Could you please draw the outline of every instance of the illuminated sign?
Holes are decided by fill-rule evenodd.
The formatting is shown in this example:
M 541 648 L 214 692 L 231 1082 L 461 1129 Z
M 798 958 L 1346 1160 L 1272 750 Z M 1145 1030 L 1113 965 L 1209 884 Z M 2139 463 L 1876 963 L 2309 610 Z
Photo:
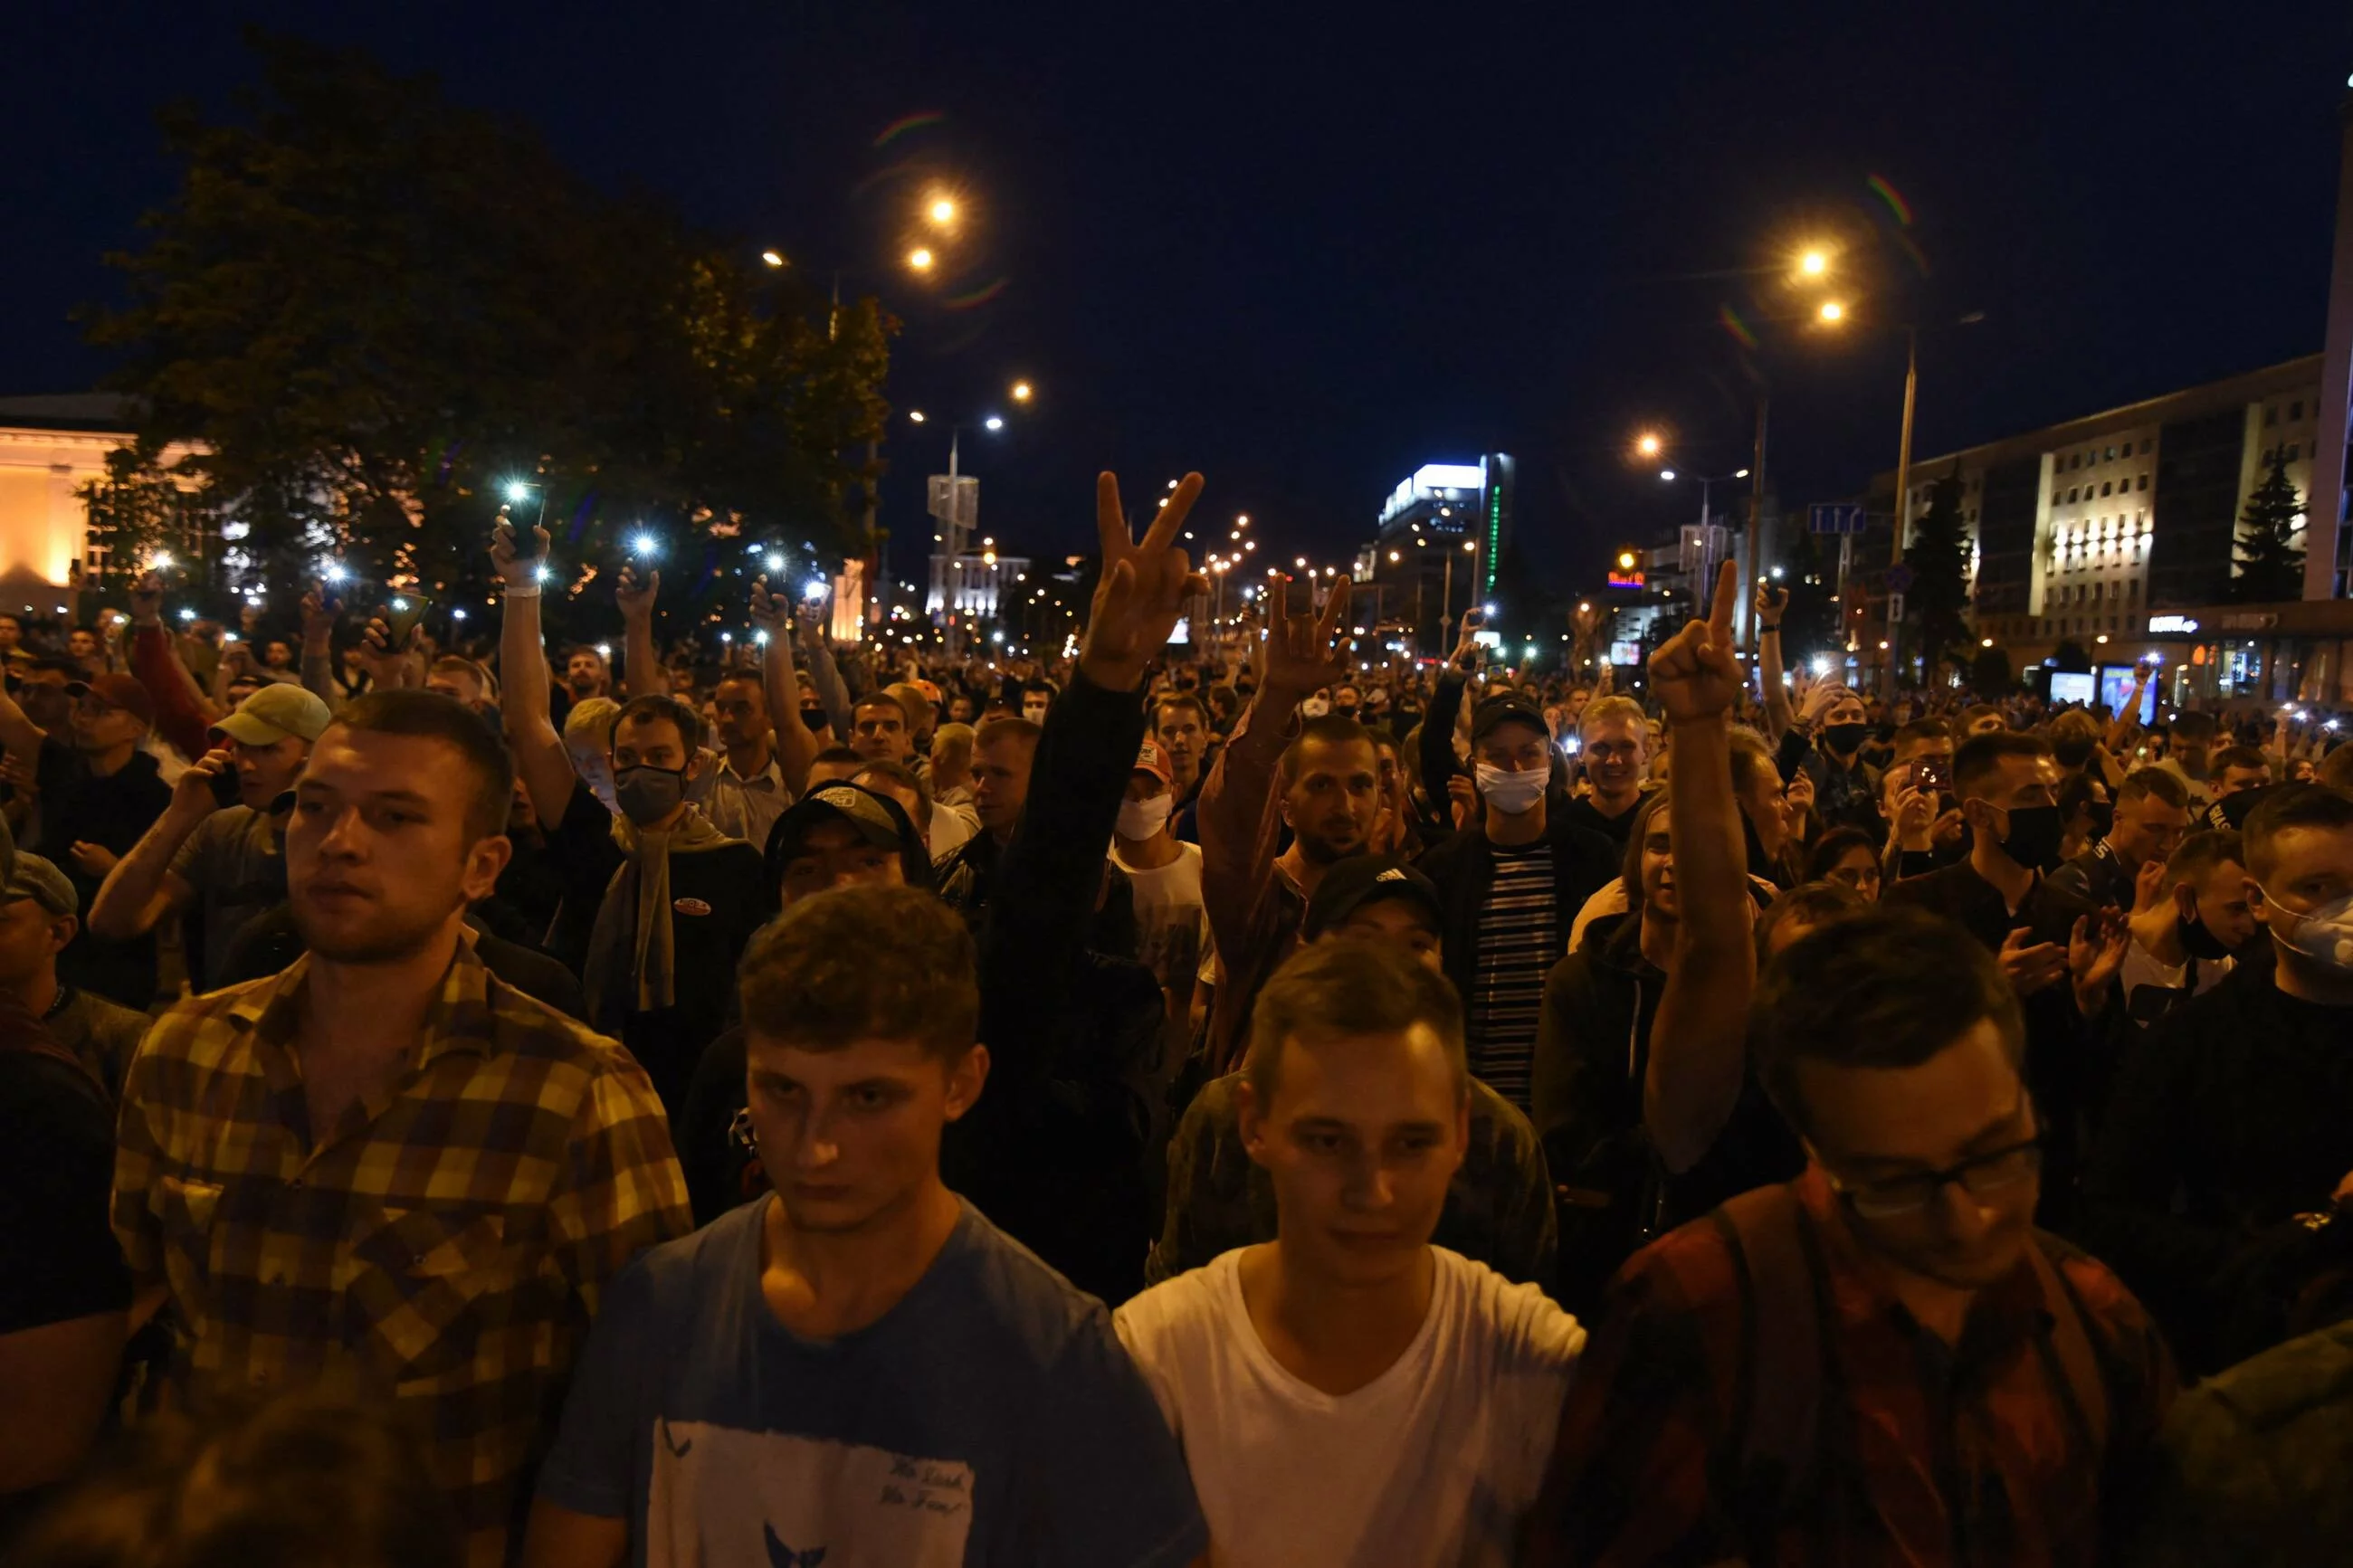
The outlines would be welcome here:
M 1623 666 L 1636 665 L 1641 663 L 1641 647 L 1638 641 L 1612 641 L 1610 647 L 1609 660 L 1612 664 Z
M 2200 628 L 2200 624 L 2195 618 L 2178 615 L 2153 615 L 2148 617 L 2147 630 L 2151 634 L 2195 634 Z
M 1393 491 L 1381 514 L 1384 524 L 1427 499 L 1461 499 L 1454 492 L 1470 492 L 1473 497 L 1484 487 L 1486 476 L 1483 465 L 1425 464 Z
M 1642 588 L 1645 584 L 1645 574 L 1639 569 L 1628 571 L 1612 569 L 1608 575 L 1608 584 L 1614 588 Z

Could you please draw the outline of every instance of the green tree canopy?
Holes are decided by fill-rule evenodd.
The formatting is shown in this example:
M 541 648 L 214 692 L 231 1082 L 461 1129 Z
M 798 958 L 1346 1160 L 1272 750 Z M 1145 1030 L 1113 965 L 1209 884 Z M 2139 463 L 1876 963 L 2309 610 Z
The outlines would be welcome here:
M 2251 495 L 2240 521 L 2234 552 L 2235 573 L 2229 588 L 2233 602 L 2274 602 L 2302 597 L 2305 551 L 2291 541 L 2304 505 L 2286 472 L 2284 450 L 2273 448 L 2267 474 Z
M 788 273 L 768 272 L 696 234 L 649 200 L 610 198 L 567 172 L 531 132 L 447 101 L 430 79 L 396 77 L 362 55 L 254 33 L 262 84 L 225 123 L 176 105 L 160 117 L 184 175 L 175 199 L 145 219 L 145 248 L 109 258 L 128 279 L 127 302 L 94 317 L 92 338 L 124 355 L 115 384 L 141 400 L 149 451 L 172 439 L 200 444 L 179 476 L 224 524 L 223 577 L 291 582 L 337 554 L 364 585 L 404 576 L 451 595 L 484 586 L 486 533 L 508 478 L 542 478 L 560 568 L 609 558 L 616 532 L 652 529 L 673 562 L 708 566 L 733 538 L 805 542 L 818 553 L 863 549 L 844 501 L 888 416 L 881 394 L 892 323 L 869 298 L 830 313 Z M 697 585 L 741 580 L 695 569 Z

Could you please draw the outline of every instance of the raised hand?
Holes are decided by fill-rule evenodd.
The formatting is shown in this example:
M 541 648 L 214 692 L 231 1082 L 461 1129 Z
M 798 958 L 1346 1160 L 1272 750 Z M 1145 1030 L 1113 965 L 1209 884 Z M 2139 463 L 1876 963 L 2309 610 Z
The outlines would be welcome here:
M 1814 725 L 1828 710 L 1848 695 L 1847 689 L 1835 683 L 1825 682 L 1812 687 L 1806 694 L 1799 716 L 1799 723 L 1808 727 Z
M 1998 953 L 1998 963 L 2020 996 L 2031 995 L 2046 988 L 2069 973 L 2071 950 L 2054 942 L 2031 943 L 2029 928 L 2021 927 L 2010 930 Z
M 1271 580 L 1261 691 L 1282 694 L 1271 701 L 1270 711 L 1286 711 L 1307 695 L 1347 679 L 1352 668 L 1345 648 L 1337 642 L 1347 605 L 1351 584 L 1345 580 L 1335 583 L 1320 616 L 1311 609 L 1294 616 L 1290 609 L 1290 580 L 1279 576 Z
M 660 575 L 658 570 L 649 570 L 641 574 L 634 563 L 625 563 L 618 573 L 615 592 L 616 601 L 626 622 L 634 623 L 650 619 L 660 584 Z
M 786 595 L 770 589 L 766 576 L 763 574 L 754 580 L 748 601 L 747 616 L 754 629 L 767 631 L 772 643 L 787 637 L 792 624 L 791 603 Z
M 1732 627 L 1738 590 L 1737 563 L 1726 561 L 1718 574 L 1709 617 L 1687 624 L 1652 656 L 1650 668 L 1652 692 L 1662 703 L 1668 723 L 1698 721 L 1721 717 L 1734 708 L 1745 681 L 1735 654 Z
M 2096 1015 L 2105 1004 L 2109 983 L 2119 970 L 2130 942 L 2129 930 L 2123 912 L 2106 909 L 2095 916 L 2078 917 L 2072 931 L 2066 954 L 2066 968 L 2072 977 L 2079 1011 L 2087 1017 Z
M 1091 606 L 1079 663 L 1090 680 L 1109 689 L 1136 690 L 1149 664 L 1162 654 L 1187 600 L 1207 591 L 1207 575 L 1192 571 L 1187 553 L 1174 543 L 1204 483 L 1199 473 L 1189 473 L 1169 495 L 1140 541 L 1135 540 L 1121 504 L 1116 476 L 1107 471 L 1097 477 L 1097 510 L 1103 568 Z
M 2134 914 L 2145 913 L 2157 907 L 2165 890 L 2166 864 L 2162 859 L 2151 861 L 2137 873 L 2135 881 Z
M 329 609 L 323 587 L 315 584 L 304 595 L 301 602 L 301 636 L 306 652 L 324 653 L 331 647 L 335 614 Z
M 160 574 L 151 568 L 141 574 L 130 588 L 129 597 L 132 621 L 138 626 L 161 626 L 164 589 Z
M 1771 627 L 1762 627 L 1762 623 L 1777 620 L 1788 605 L 1788 589 L 1775 587 L 1768 582 L 1759 582 L 1754 598 L 1754 611 L 1762 629 L 1769 635 Z
M 502 520 L 494 526 L 491 549 L 491 560 L 503 585 L 511 589 L 530 589 L 537 584 L 539 570 L 545 559 L 550 542 L 550 535 L 545 528 L 533 526 L 537 553 L 528 558 L 519 558 L 516 552 L 517 536 L 512 521 Z

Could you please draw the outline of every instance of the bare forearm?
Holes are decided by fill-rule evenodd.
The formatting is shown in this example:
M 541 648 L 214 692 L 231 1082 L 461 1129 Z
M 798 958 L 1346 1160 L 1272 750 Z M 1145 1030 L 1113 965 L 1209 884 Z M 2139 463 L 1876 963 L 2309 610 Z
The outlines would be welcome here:
M 630 617 L 625 628 L 622 687 L 624 697 L 632 699 L 648 695 L 668 695 L 670 689 L 667 672 L 656 656 L 650 615 Z
M 849 695 L 834 658 L 821 637 L 813 634 L 805 645 L 808 658 L 812 687 L 826 711 L 828 722 L 837 737 L 846 737 L 852 732 L 853 710 Z
M 167 808 L 108 873 L 87 914 L 88 928 L 94 936 L 110 941 L 128 941 L 145 935 L 170 908 L 169 884 L 171 862 L 204 818 Z
M 539 596 L 510 594 L 504 598 L 501 639 L 501 668 L 506 683 L 501 710 L 501 723 L 539 820 L 551 826 L 561 820 L 575 781 L 570 760 L 550 716 L 549 677 L 542 642 Z
M 1762 632 L 1759 646 L 1759 676 L 1762 687 L 1767 719 L 1767 739 L 1777 742 L 1795 720 L 1783 678 L 1781 634 L 1776 629 Z
M 1680 913 L 1672 967 L 1654 1021 L 1645 1089 L 1646 1118 L 1655 1144 L 1671 1170 L 1684 1171 L 1698 1162 L 1719 1134 L 1738 1099 L 1745 1066 L 1746 1016 L 1754 984 L 1754 963 L 1738 812 L 1730 775 L 1728 723 L 1721 717 L 1677 725 L 1672 735 L 1674 784 L 1668 796 Z
M 770 635 L 762 658 L 762 686 L 775 736 L 779 765 L 786 787 L 797 796 L 805 791 L 808 772 L 820 748 L 817 738 L 808 729 L 800 712 L 797 676 L 791 655 L 788 635 L 780 629 Z

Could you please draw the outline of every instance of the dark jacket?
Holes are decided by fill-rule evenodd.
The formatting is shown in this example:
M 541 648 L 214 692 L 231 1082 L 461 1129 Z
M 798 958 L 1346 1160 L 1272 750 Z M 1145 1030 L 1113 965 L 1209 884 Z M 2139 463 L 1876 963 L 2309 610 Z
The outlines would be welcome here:
M 2027 1028 L 2026 1078 L 2047 1140 L 2038 1223 L 2064 1234 L 2074 1234 L 2082 1156 L 2089 1126 L 2101 1117 L 2116 1054 L 2132 1030 L 2121 995 L 2113 995 L 2098 1017 L 2087 1020 L 2078 1012 L 2070 981 L 2064 978 L 2021 1001 Z M 2014 914 L 2000 893 L 1965 859 L 1926 875 L 1901 879 L 1884 889 L 1883 903 L 1913 905 L 1956 921 L 1990 952 L 1998 952 L 2012 929 L 2025 928 L 2030 943 L 2067 945 L 2077 920 L 2097 915 L 2094 906 L 2046 878 L 2040 878 Z
M 2136 906 L 2137 879 L 2135 869 L 2126 867 L 2104 838 L 2050 874 L 2052 885 L 2096 905 L 2117 908 L 2129 912 Z
M 2176 1009 L 2130 1043 L 2086 1177 L 2086 1237 L 2159 1316 L 2189 1371 L 2207 1372 L 2279 1339 L 2297 1259 L 2314 1234 L 2295 1216 L 2327 1211 L 2335 1188 L 2353 1164 L 2353 1008 L 2322 1006 L 2284 994 L 2271 965 L 2243 964 L 2215 988 Z
M 1493 886 L 1493 846 L 1482 828 L 1472 828 L 1427 851 L 1419 864 L 1438 886 L 1444 912 L 1442 938 L 1446 973 L 1466 1002 L 1476 994 L 1479 923 Z M 1559 809 L 1549 809 L 1544 841 L 1551 849 L 1556 895 L 1554 962 L 1564 953 L 1575 916 L 1588 900 L 1620 873 L 1623 858 L 1605 837 L 1573 824 Z
M 1646 1131 L 1645 1088 L 1653 1027 L 1668 976 L 1641 954 L 1639 916 L 1623 913 L 1596 918 L 1577 952 L 1561 960 L 1547 978 L 1537 1043 L 1534 1086 L 1535 1122 L 1560 1198 L 1558 1299 L 1575 1314 L 1594 1313 L 1609 1280 L 1637 1248 L 1746 1190 L 1794 1178 L 1804 1166 L 1803 1153 L 1750 1074 L 1730 1120 L 1710 1152 L 1687 1172 L 1671 1173 L 1654 1155 Z

